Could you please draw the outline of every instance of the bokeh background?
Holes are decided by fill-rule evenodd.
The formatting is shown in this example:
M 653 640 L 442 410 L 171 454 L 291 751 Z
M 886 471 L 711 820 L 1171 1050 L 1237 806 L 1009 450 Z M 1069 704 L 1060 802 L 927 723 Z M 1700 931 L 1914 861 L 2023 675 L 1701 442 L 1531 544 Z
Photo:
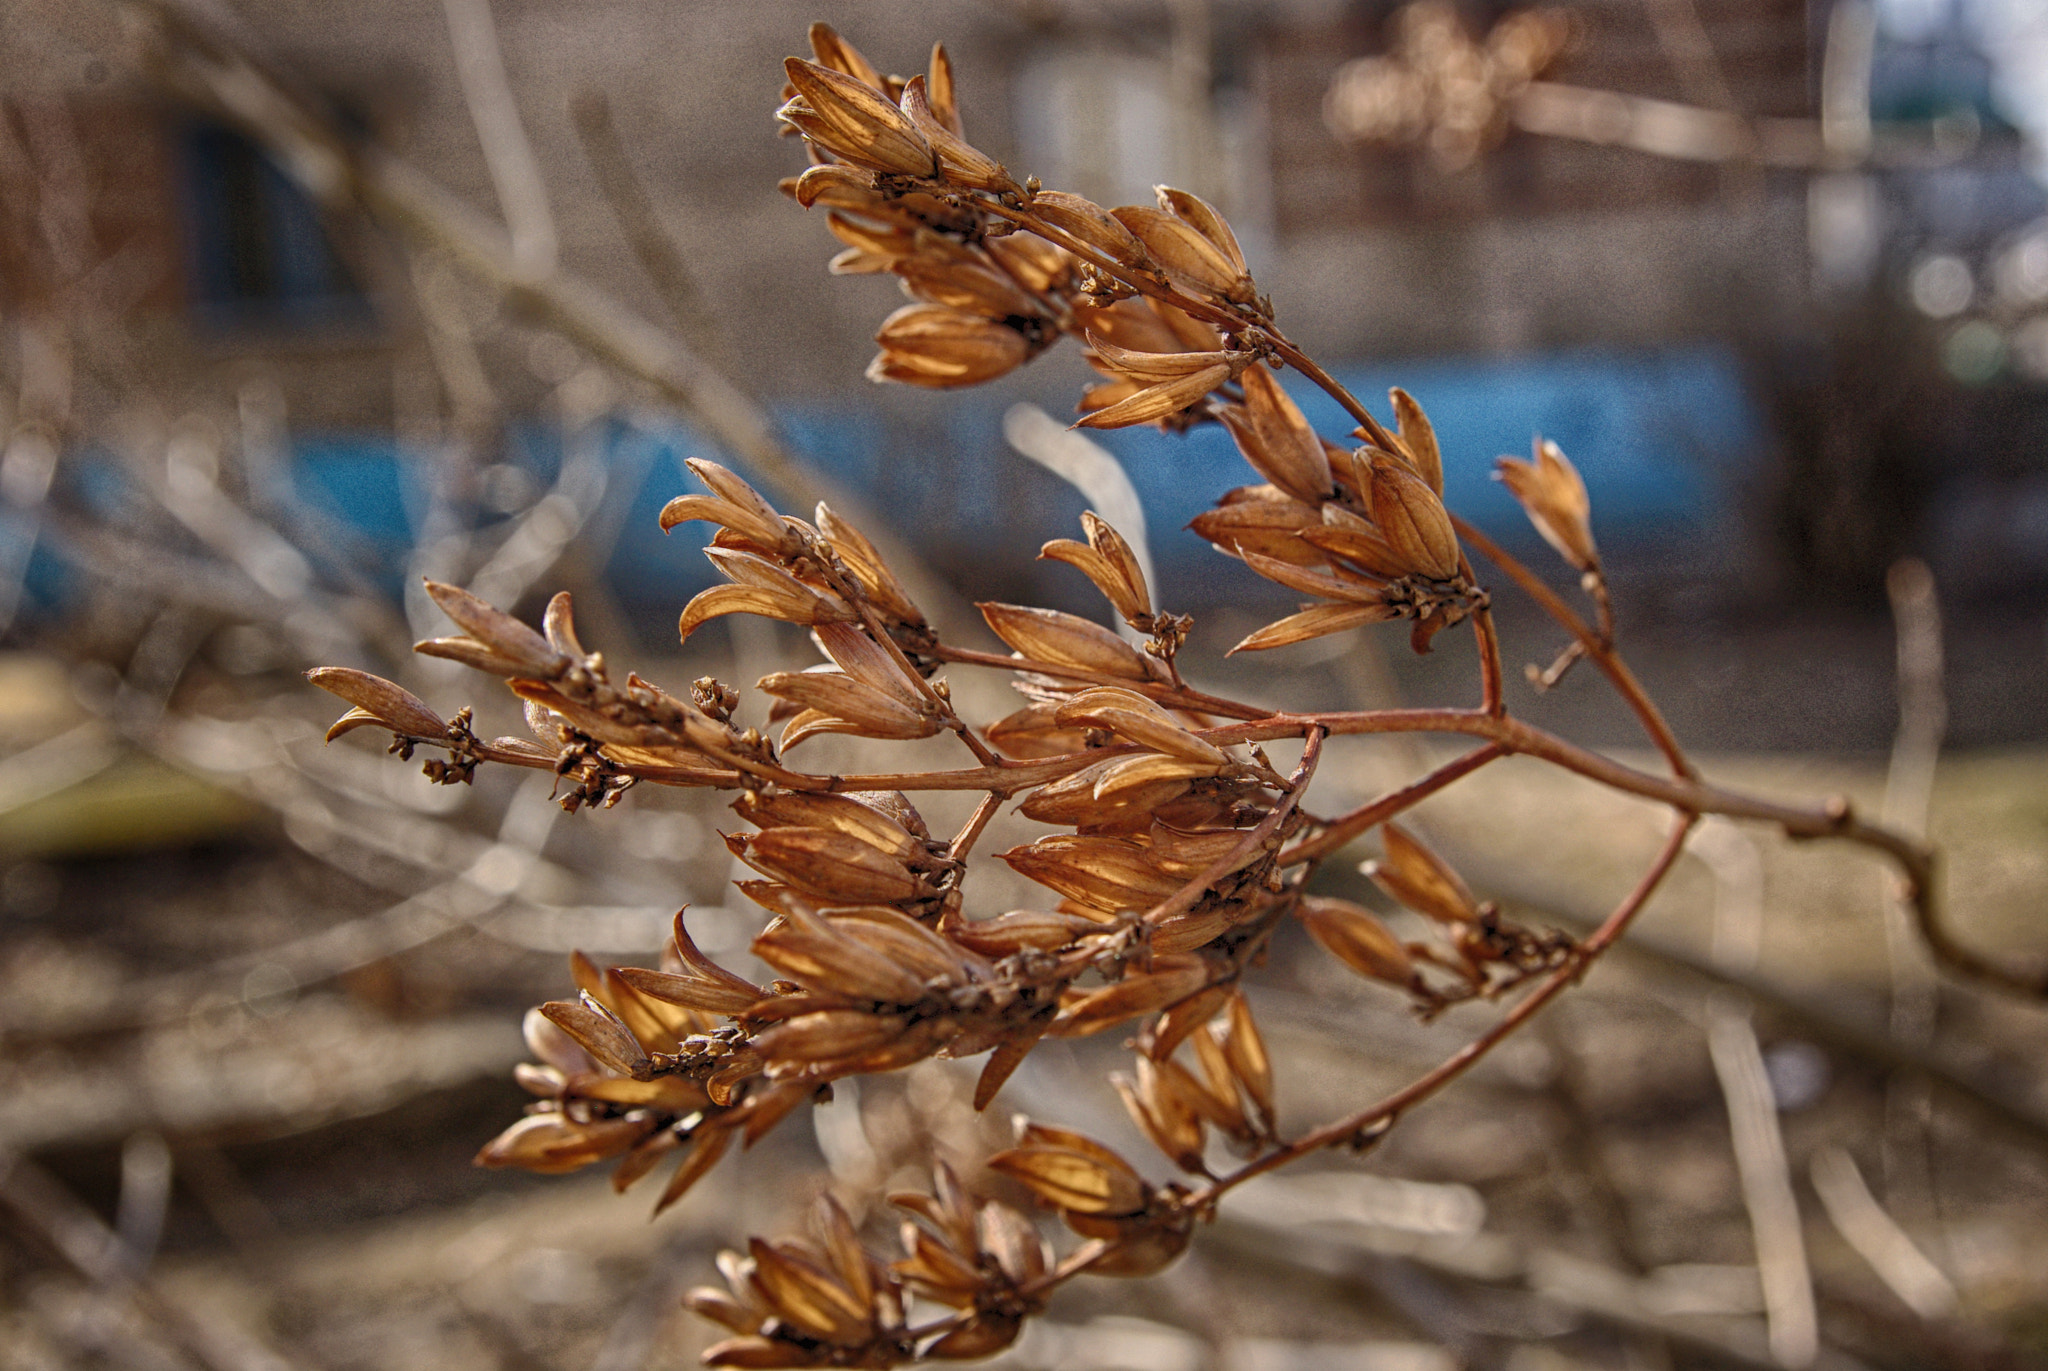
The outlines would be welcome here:
M 519 1013 L 567 989 L 566 952 L 644 962 L 684 901 L 705 947 L 742 965 L 757 919 L 732 898 L 716 797 L 635 792 L 615 811 L 563 815 L 541 783 L 495 774 L 439 789 L 357 736 L 321 747 L 333 703 L 298 678 L 312 664 L 362 666 L 511 733 L 517 714 L 489 683 L 405 650 L 443 627 L 419 579 L 453 580 L 530 617 L 562 587 L 610 660 L 676 687 L 704 674 L 742 682 L 814 655 L 798 635 L 735 617 L 677 646 L 672 616 L 710 578 L 698 533 L 655 526 L 693 455 L 733 464 L 792 513 L 822 498 L 910 557 L 933 616 L 984 647 L 968 602 L 995 597 L 1098 613 L 1079 577 L 1032 558 L 1089 506 L 1050 438 L 1090 374 L 1070 346 L 975 392 L 920 393 L 860 378 L 894 283 L 826 275 L 826 231 L 775 189 L 804 159 L 773 127 L 782 58 L 823 17 L 887 69 L 914 71 L 941 37 L 958 65 L 969 137 L 1020 173 L 1117 205 L 1169 180 L 1224 210 L 1290 334 L 1371 403 L 1397 382 L 1426 405 L 1446 446 L 1449 503 L 1518 553 L 1547 555 L 1488 471 L 1541 434 L 1585 472 L 1630 659 L 1713 777 L 1792 797 L 1838 793 L 1940 842 L 1963 936 L 2018 961 L 2048 949 L 2048 3 L 2013 0 L 1585 0 L 1566 9 L 1573 42 L 1537 88 L 1492 96 L 1462 80 L 1509 5 L 1477 0 L 1418 15 L 1381 0 L 1014 0 L 726 5 L 689 0 L 8 0 L 0 30 L 0 1356 L 6 1366 L 627 1368 L 686 1365 L 712 1334 L 676 1304 L 719 1246 L 786 1225 L 828 1183 L 887 1239 L 879 1189 L 919 1187 L 934 1146 L 969 1168 L 1005 1135 L 945 1063 L 845 1090 L 650 1226 L 643 1195 L 471 1169 L 468 1158 L 518 1110 Z M 1710 823 L 1629 952 L 1374 1152 L 1245 1195 L 1166 1277 L 1074 1287 L 1006 1365 L 1155 1371 L 1721 1365 L 2015 1367 L 2048 1361 L 2048 1011 L 1935 977 L 1864 858 Z M 1473 663 L 1450 638 L 1427 660 L 1363 633 L 1226 664 L 1219 651 L 1290 604 L 1182 526 L 1248 472 L 1220 433 L 1101 437 L 1140 503 L 1165 605 L 1196 615 L 1192 675 L 1251 698 L 1334 708 L 1467 698 Z M 1595 917 L 1658 835 L 1646 809 L 1510 763 L 1421 810 L 1421 824 L 1484 892 L 1536 923 Z M 1420 1027 L 1303 942 L 1281 941 L 1255 995 L 1296 1124 L 1337 1115 L 1462 1041 L 1483 1010 Z M 1045 1049 L 990 1114 L 1023 1109 L 1145 1153 L 1101 1078 L 1115 1044 Z M 1590 677 L 1545 693 L 1511 682 L 1517 713 L 1626 756 L 1640 741 Z M 1429 763 L 1423 746 L 1360 744 L 1331 793 L 1368 795 Z M 1510 665 L 1550 660 L 1557 632 L 1503 595 Z M 971 715 L 1007 713 L 1005 687 L 954 675 Z M 989 909 L 1031 897 L 991 878 Z

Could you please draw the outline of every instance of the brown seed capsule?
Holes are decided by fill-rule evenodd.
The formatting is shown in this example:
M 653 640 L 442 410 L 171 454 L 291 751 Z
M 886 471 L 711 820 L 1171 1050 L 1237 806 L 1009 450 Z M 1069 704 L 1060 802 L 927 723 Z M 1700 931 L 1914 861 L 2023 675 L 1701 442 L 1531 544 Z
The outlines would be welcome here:
M 1058 191 L 1041 191 L 1029 203 L 1030 212 L 1055 229 L 1107 259 L 1124 266 L 1138 266 L 1145 260 L 1145 249 L 1136 236 L 1108 210 L 1080 196 Z
M 550 677 L 568 664 L 536 630 L 460 588 L 428 580 L 424 585 L 431 599 L 474 640 L 490 653 L 518 664 L 521 674 Z
M 873 1333 L 872 1311 L 857 1299 L 795 1243 L 769 1243 L 757 1238 L 750 1240 L 749 1250 L 755 1262 L 754 1285 L 777 1315 L 802 1334 L 842 1347 L 857 1347 L 871 1340 Z
M 1269 367 L 1248 367 L 1243 376 L 1245 406 L 1225 411 L 1224 419 L 1245 458 L 1262 476 L 1299 500 L 1316 505 L 1334 491 L 1329 463 L 1320 438 Z
M 543 1004 L 539 1012 L 582 1047 L 600 1064 L 624 1076 L 645 1080 L 649 1067 L 647 1054 L 631 1031 L 621 1020 L 586 990 L 577 1001 L 556 1001 Z
M 1313 547 L 1335 558 L 1346 562 L 1370 575 L 1395 580 L 1409 571 L 1399 555 L 1370 521 L 1336 503 L 1322 506 L 1322 526 L 1303 528 L 1300 536 Z
M 1415 571 L 1436 580 L 1449 580 L 1457 574 L 1459 563 L 1458 543 L 1447 512 L 1434 491 L 1401 460 L 1380 453 L 1371 460 L 1369 497 L 1374 521 L 1392 548 Z
M 1443 474 L 1441 453 L 1434 429 L 1420 405 L 1401 387 L 1392 387 L 1390 397 L 1396 416 L 1399 437 L 1416 473 L 1440 496 L 1443 489 Z
M 524 1116 L 492 1140 L 475 1158 L 476 1165 L 494 1168 L 513 1167 L 542 1174 L 563 1174 L 621 1155 L 645 1138 L 655 1125 L 649 1117 L 603 1119 L 580 1124 L 559 1113 L 551 1112 Z
M 1146 386 L 1178 380 L 1219 365 L 1240 365 L 1243 359 L 1242 355 L 1223 351 L 1203 352 L 1174 351 L 1158 352 L 1137 351 L 1120 347 L 1101 337 L 1089 335 L 1087 342 L 1100 369 L 1112 375 L 1126 376 Z
M 1227 554 L 1237 556 L 1250 552 L 1303 566 L 1325 565 L 1329 559 L 1321 550 L 1303 540 L 1304 531 L 1323 527 L 1320 516 L 1313 506 L 1293 500 L 1274 490 L 1276 498 L 1241 500 L 1204 511 L 1191 521 L 1189 528 Z
M 777 116 L 841 160 L 879 171 L 918 177 L 935 176 L 939 161 L 930 143 L 913 122 L 886 94 L 865 82 L 802 59 L 787 58 L 784 69 L 799 98 L 786 104 Z
M 1008 325 L 941 306 L 917 304 L 903 307 L 886 318 L 874 338 L 883 349 L 867 370 L 870 381 L 894 381 L 930 388 L 949 388 L 975 385 L 1001 376 L 1029 359 L 1033 350 L 1023 335 Z
M 434 739 L 446 735 L 447 725 L 425 702 L 396 684 L 366 672 L 341 667 L 322 667 L 306 671 L 306 679 L 316 686 L 349 702 L 371 718 L 382 722 L 399 733 L 415 737 Z
M 918 74 L 907 81 L 898 105 L 938 155 L 941 177 L 952 184 L 1001 193 L 1021 189 L 999 163 L 968 143 L 936 113 L 931 100 L 926 77 Z
M 1233 368 L 1231 364 L 1219 362 L 1179 378 L 1143 387 L 1127 397 L 1085 415 L 1073 427 L 1101 429 L 1112 429 L 1156 422 L 1178 414 L 1207 397 L 1211 392 L 1231 379 Z
M 876 609 L 886 618 L 901 623 L 923 625 L 923 616 L 872 543 L 857 529 L 820 501 L 815 512 L 815 521 L 820 532 L 865 591 Z
M 1379 578 L 1360 576 L 1346 568 L 1305 566 L 1247 551 L 1241 554 L 1246 565 L 1263 577 L 1305 593 L 1363 605 L 1378 605 L 1386 599 L 1388 584 Z
M 775 672 L 758 680 L 757 687 L 765 693 L 831 717 L 827 720 L 812 721 L 802 732 L 792 728 L 783 741 L 785 747 L 812 733 L 831 731 L 881 739 L 914 739 L 927 737 L 939 731 L 942 725 L 931 712 L 906 705 L 898 696 L 877 689 L 838 671 Z
M 1139 680 L 1150 679 L 1155 673 L 1144 657 L 1110 631 L 1090 621 L 1058 611 L 992 602 L 978 602 L 976 606 L 999 638 L 1027 659 L 1095 674 Z
M 1535 460 L 1532 464 L 1503 456 L 1497 460 L 1495 477 L 1503 482 L 1521 505 L 1537 530 L 1574 568 L 1584 573 L 1596 573 L 1600 560 L 1590 527 L 1590 503 L 1584 483 L 1576 470 L 1555 443 L 1540 439 L 1535 446 Z
M 1275 1117 L 1271 1061 L 1247 1000 L 1241 992 L 1232 996 L 1228 1006 L 1228 1033 L 1223 1042 L 1226 1057 L 1238 1082 L 1257 1111 L 1264 1129 L 1269 1135 L 1272 1131 Z
M 877 90 L 885 89 L 885 79 L 866 57 L 829 24 L 822 21 L 815 21 L 809 25 L 807 36 L 818 64 L 851 77 Z
M 987 1166 L 1020 1182 L 1045 1203 L 1060 1210 L 1087 1215 L 1116 1216 L 1141 1212 L 1149 1199 L 1150 1188 L 1124 1158 L 1091 1139 L 1070 1131 L 1037 1124 L 1028 1124 L 1017 1147 L 993 1155 Z
M 1382 826 L 1385 860 L 1365 862 L 1361 869 L 1395 900 L 1444 924 L 1464 924 L 1479 919 L 1477 903 L 1468 887 L 1450 866 L 1417 837 L 1391 821 Z
M 1297 917 L 1325 950 L 1363 976 L 1403 988 L 1413 983 L 1415 974 L 1413 962 L 1404 945 L 1381 921 L 1365 909 L 1347 901 L 1323 897 L 1304 897 L 1296 906 Z
M 1112 209 L 1111 214 L 1143 244 L 1149 256 L 1173 283 L 1193 293 L 1223 300 L 1250 299 L 1242 273 L 1223 250 L 1196 228 L 1171 213 L 1149 207 L 1129 206 Z
M 1226 655 L 1282 647 L 1394 618 L 1397 612 L 1389 605 L 1319 605 L 1264 626 L 1238 642 Z

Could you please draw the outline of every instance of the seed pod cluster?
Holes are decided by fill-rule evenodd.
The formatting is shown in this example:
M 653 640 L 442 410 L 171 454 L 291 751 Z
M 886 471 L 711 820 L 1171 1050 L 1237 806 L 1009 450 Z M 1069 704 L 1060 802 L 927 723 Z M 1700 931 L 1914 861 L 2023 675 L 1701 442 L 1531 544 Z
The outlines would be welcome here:
M 1565 934 L 1529 930 L 1504 919 L 1494 905 L 1477 901 L 1459 874 L 1421 839 L 1392 821 L 1382 826 L 1385 857 L 1364 863 L 1363 870 L 1388 897 L 1427 919 L 1433 938 L 1404 942 L 1375 914 L 1354 902 L 1328 897 L 1305 897 L 1294 907 L 1297 916 L 1317 943 L 1358 975 L 1405 991 L 1427 1015 L 1460 1000 L 1495 995 L 1537 973 L 1561 966 L 1576 946 Z

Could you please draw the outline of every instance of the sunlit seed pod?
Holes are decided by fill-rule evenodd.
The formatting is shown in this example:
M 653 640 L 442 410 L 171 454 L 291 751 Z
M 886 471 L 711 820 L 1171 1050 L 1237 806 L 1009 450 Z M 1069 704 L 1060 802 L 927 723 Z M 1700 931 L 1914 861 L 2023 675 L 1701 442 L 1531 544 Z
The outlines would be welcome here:
M 622 1075 L 639 1078 L 648 1070 L 648 1055 L 626 1025 L 585 991 L 578 1001 L 553 1001 L 540 1006 L 541 1013 L 588 1052 L 600 1064 Z
M 1181 1170 L 1195 1172 L 1203 1170 L 1204 1132 L 1202 1122 L 1171 1087 L 1163 1085 L 1157 1065 L 1142 1056 L 1136 1062 L 1137 1078 L 1133 1081 L 1118 1074 L 1111 1079 L 1133 1120 L 1161 1152 Z
M 868 370 L 869 380 L 890 380 L 932 388 L 946 388 L 974 385 L 999 377 L 1030 359 L 1033 349 L 1021 333 L 1002 323 L 936 305 L 910 304 L 886 317 L 874 339 L 883 350 Z
M 1191 781 L 1182 775 L 1171 778 L 1155 777 L 1151 785 L 1136 793 L 1125 785 L 1113 803 L 1097 795 L 1097 784 L 1129 758 L 1111 757 L 1052 781 L 1030 793 L 1017 811 L 1023 816 L 1043 823 L 1092 828 L 1119 820 L 1122 810 L 1135 804 L 1166 803 L 1185 793 Z
M 1232 366 L 1242 361 L 1241 355 L 1225 352 L 1191 352 L 1183 351 L 1159 352 L 1137 351 L 1121 347 L 1100 336 L 1088 335 L 1087 343 L 1100 367 L 1109 374 L 1125 376 L 1146 385 L 1178 380 L 1219 365 Z
M 1051 1255 L 1036 1227 L 1025 1215 L 1003 1203 L 988 1200 L 978 1210 L 978 1235 L 981 1249 L 996 1258 L 998 1266 L 1011 1281 L 1021 1285 L 1038 1279 L 1052 1267 Z
M 812 166 L 788 185 L 789 193 L 806 209 L 822 204 L 829 208 L 869 214 L 887 211 L 887 201 L 874 190 L 875 178 L 873 172 L 837 163 Z
M 947 937 L 890 906 L 875 905 L 833 910 L 825 916 L 829 924 L 879 952 L 889 956 L 924 981 L 957 984 L 978 977 L 987 978 L 993 971 L 984 959 L 953 945 Z
M 1117 402 L 1084 415 L 1073 427 L 1100 429 L 1114 429 L 1156 422 L 1178 414 L 1199 402 L 1232 377 L 1233 365 L 1221 362 L 1179 378 L 1148 386 Z
M 1134 692 L 1116 688 L 1095 688 L 1079 694 L 1060 707 L 1055 717 L 1062 723 L 1106 730 L 1149 749 L 1183 759 L 1222 765 L 1229 759 L 1218 747 L 1194 735 L 1185 725 L 1150 700 Z
M 536 1007 L 527 1011 L 522 1021 L 522 1033 L 528 1049 L 544 1063 L 570 1077 L 598 1070 L 595 1059 Z
M 672 530 L 677 524 L 694 520 L 707 521 L 735 531 L 757 548 L 773 551 L 782 543 L 788 531 L 778 516 L 773 522 L 757 520 L 750 511 L 711 495 L 687 495 L 672 498 L 660 512 L 659 523 L 664 531 Z
M 642 996 L 634 986 L 624 979 L 618 968 L 605 971 L 605 1002 L 625 1024 L 648 1052 L 673 1052 L 681 1038 L 693 1029 L 686 1015 L 674 1015 L 672 1006 Z
M 1477 903 L 1467 885 L 1445 861 L 1411 832 L 1391 821 L 1382 826 L 1385 860 L 1364 862 L 1361 869 L 1395 900 L 1441 923 L 1453 925 L 1476 921 L 1479 914 Z
M 1175 285 L 1194 293 L 1221 300 L 1251 297 L 1242 284 L 1245 279 L 1227 255 L 1196 228 L 1167 211 L 1141 206 L 1129 206 L 1112 209 L 1111 214 L 1143 244 L 1149 257 Z
M 873 1262 L 861 1243 L 851 1220 L 837 1199 L 828 1191 L 820 1194 L 811 1209 L 811 1225 L 821 1244 L 831 1271 L 860 1305 L 871 1309 L 877 1292 Z
M 757 1238 L 750 1240 L 749 1250 L 755 1262 L 754 1285 L 774 1313 L 804 1335 L 842 1347 L 857 1347 L 872 1339 L 872 1312 L 817 1263 L 790 1242 L 772 1244 Z
M 1135 1278 L 1153 1275 L 1171 1265 L 1186 1249 L 1192 1236 L 1193 1213 L 1177 1207 L 1128 1217 L 1110 1219 L 1069 1212 L 1062 1217 L 1080 1235 L 1112 1241 L 1112 1249 L 1088 1267 L 1092 1275 Z
M 766 996 L 767 992 L 756 989 L 742 991 L 694 976 L 678 975 L 642 968 L 622 968 L 619 974 L 643 994 L 674 1004 L 716 1014 L 733 1015 L 744 1013 L 750 1006 Z
M 847 728 L 835 730 L 873 738 L 905 740 L 929 737 L 943 727 L 933 713 L 904 704 L 901 699 L 837 671 L 773 672 L 756 683 L 762 692 L 846 722 Z
M 1238 240 L 1223 216 L 1205 201 L 1191 193 L 1161 185 L 1154 188 L 1159 207 L 1191 226 L 1218 249 L 1240 277 L 1245 275 L 1247 268 Z
M 1270 367 L 1248 367 L 1242 378 L 1245 395 L 1243 421 L 1230 426 L 1241 450 L 1254 468 L 1289 494 L 1313 504 L 1326 498 L 1333 491 L 1328 461 L 1320 438 Z
M 1318 944 L 1358 974 L 1398 987 L 1406 987 L 1414 983 L 1415 967 L 1405 945 L 1379 919 L 1361 907 L 1347 901 L 1323 897 L 1303 897 L 1296 906 L 1296 914 Z
M 624 1154 L 653 1130 L 653 1118 L 645 1116 L 595 1120 L 580 1124 L 559 1113 L 551 1112 L 524 1116 L 485 1146 L 474 1159 L 477 1165 L 494 1168 L 517 1168 L 543 1174 L 565 1174 Z
M 1507 486 L 1540 534 L 1572 566 L 1583 573 L 1597 572 L 1600 560 L 1590 527 L 1590 501 L 1581 476 L 1554 442 L 1538 440 L 1533 464 L 1502 456 L 1497 462 L 1495 476 Z
M 1443 490 L 1443 471 L 1440 447 L 1433 427 L 1419 403 L 1401 387 L 1392 387 L 1389 393 L 1396 417 L 1398 435 L 1418 475 L 1440 496 Z
M 956 1308 L 971 1308 L 988 1285 L 984 1274 L 972 1259 L 913 1222 L 905 1221 L 900 1226 L 900 1238 L 907 1255 L 904 1260 L 892 1264 L 892 1271 L 916 1292 L 941 1304 Z
M 456 662 L 491 675 L 506 678 L 527 676 L 534 673 L 531 661 L 510 658 L 469 637 L 444 637 L 424 640 L 414 643 L 413 650 L 417 654 Z
M 1079 937 L 1099 929 L 1099 924 L 1077 916 L 1053 912 L 1020 910 L 960 925 L 951 935 L 954 941 L 985 956 L 1001 958 L 1026 949 L 1049 951 L 1065 947 Z
M 1091 797 L 1099 803 L 1128 807 L 1142 806 L 1146 801 L 1172 799 L 1191 781 L 1215 775 L 1226 763 L 1164 754 L 1145 754 L 1119 759 L 1107 764 L 1095 779 Z
M 1014 192 L 1020 189 L 1002 166 L 965 140 L 937 114 L 931 101 L 926 76 L 912 76 L 905 84 L 899 106 L 937 154 L 940 165 L 940 176 L 951 184 L 995 192 Z
M 1040 702 L 1031 704 L 985 727 L 982 732 L 989 743 L 1012 758 L 1031 759 L 1063 755 L 1082 750 L 1085 745 L 1084 731 L 1060 726 L 1054 717 L 1055 705 Z
M 914 255 L 896 262 L 893 266 L 906 294 L 914 299 L 995 321 L 1034 318 L 1044 311 L 1039 301 L 1021 289 L 1008 275 L 978 261 Z
M 923 625 L 923 616 L 870 540 L 821 501 L 815 511 L 817 527 L 884 617 L 902 623 Z
M 1058 611 L 992 602 L 979 602 L 976 606 L 999 638 L 1028 660 L 1100 675 L 1138 680 L 1151 679 L 1155 673 L 1146 658 L 1112 632 L 1091 621 Z
M 1314 508 L 1289 500 L 1238 502 L 1202 512 L 1190 524 L 1190 529 L 1228 555 L 1244 558 L 1251 554 L 1300 567 L 1330 571 L 1330 555 L 1304 539 L 1305 532 L 1323 527 Z
M 756 1049 L 772 1062 L 820 1062 L 858 1055 L 885 1045 L 900 1036 L 909 1022 L 899 1015 L 873 1015 L 853 1010 L 817 1012 L 792 1018 L 759 1034 L 755 1040 Z
M 877 90 L 885 88 L 885 78 L 859 50 L 836 31 L 833 26 L 822 21 L 814 21 L 809 26 L 807 37 L 817 63 L 861 82 Z
M 1245 550 L 1240 554 L 1246 565 L 1264 578 L 1304 593 L 1355 604 L 1378 605 L 1386 599 L 1388 584 L 1382 579 L 1360 575 L 1335 566 L 1306 566 Z
M 682 1296 L 684 1305 L 700 1316 L 717 1323 L 737 1333 L 749 1334 L 758 1330 L 765 1317 L 760 1310 L 735 1298 L 727 1292 L 708 1287 L 696 1287 Z
M 1225 656 L 1241 652 L 1263 652 L 1269 648 L 1287 648 L 1315 637 L 1324 637 L 1373 623 L 1385 623 L 1398 615 L 1391 605 L 1318 605 L 1249 632 Z
M 757 956 L 785 975 L 813 989 L 842 993 L 885 1003 L 910 1004 L 921 1002 L 925 993 L 922 984 L 905 969 L 834 928 L 801 899 L 787 897 L 780 902 L 782 921 L 760 934 L 751 946 Z
M 933 888 L 899 859 L 878 850 L 854 835 L 825 829 L 780 826 L 756 833 L 739 853 L 744 861 L 766 875 L 832 904 L 884 904 L 929 897 Z
M 660 1165 L 665 1159 L 681 1145 L 681 1141 L 672 1130 L 663 1129 L 645 1138 L 626 1154 L 612 1172 L 610 1182 L 614 1193 L 622 1194 Z
M 1210 968 L 1198 957 L 1183 953 L 1154 956 L 1152 971 L 1127 974 L 1122 980 L 1085 995 L 1069 1007 L 1064 1007 L 1053 1031 L 1059 1036 L 1088 1036 L 1135 1017 L 1165 1010 L 1205 988 L 1211 977 Z
M 1258 1029 L 1249 1004 L 1241 991 L 1233 995 L 1228 1005 L 1228 1032 L 1223 1041 L 1225 1055 L 1238 1082 L 1255 1107 L 1266 1130 L 1270 1133 L 1275 1117 L 1271 1060 Z
M 987 240 L 983 247 L 1004 269 L 1027 289 L 1041 295 L 1052 293 L 1066 294 L 1071 290 L 1077 263 L 1072 254 L 1048 241 L 1030 233 L 1015 233 L 1005 237 Z
M 1434 491 L 1400 460 L 1384 454 L 1372 457 L 1369 497 L 1373 518 L 1392 548 L 1417 572 L 1436 580 L 1449 580 L 1458 573 L 1460 549 L 1446 509 Z
M 1075 899 L 1091 902 L 1110 909 L 1148 906 L 1172 893 L 1179 882 L 1156 867 L 1143 845 L 1127 839 L 1055 834 L 999 854 L 999 858 L 1028 878 Z
M 567 1097 L 582 1100 L 594 1100 L 630 1109 L 651 1108 L 674 1114 L 691 1112 L 702 1108 L 707 1102 L 703 1092 L 695 1082 L 673 1076 L 665 1076 L 643 1081 L 605 1075 L 576 1078 L 568 1083 Z
M 938 172 L 937 154 L 915 124 L 884 92 L 857 79 L 801 59 L 785 58 L 784 69 L 801 100 L 786 106 L 778 115 L 842 160 L 883 172 L 928 178 Z
M 1055 191 L 1041 191 L 1030 200 L 1029 211 L 1044 222 L 1107 260 L 1126 267 L 1139 266 L 1145 259 L 1145 249 L 1139 239 L 1110 211 L 1078 195 Z
M 567 666 L 567 659 L 553 648 L 542 635 L 523 622 L 460 588 L 429 580 L 424 583 L 429 597 L 469 636 L 500 656 L 520 664 L 523 674 L 547 677 Z
M 402 734 L 425 738 L 439 738 L 446 735 L 447 725 L 424 701 L 394 683 L 366 672 L 341 667 L 323 667 L 310 670 L 304 674 L 310 683 L 343 699 Z
M 1069 1132 L 1034 1125 L 1018 1146 L 990 1157 L 987 1167 L 1020 1182 L 1044 1203 L 1061 1210 L 1087 1215 L 1118 1216 L 1140 1212 L 1149 1200 L 1150 1188 L 1132 1167 L 1118 1155 L 1090 1139 Z
M 1393 580 L 1408 573 L 1402 560 L 1378 529 L 1367 520 L 1335 503 L 1323 505 L 1323 524 L 1302 529 L 1300 536 L 1304 541 L 1334 559 L 1339 559 L 1370 575 Z
M 1086 548 L 1069 540 L 1052 541 L 1043 546 L 1040 557 L 1068 561 L 1091 579 L 1127 622 L 1150 617 L 1151 603 L 1143 567 L 1132 547 L 1110 524 L 1092 511 L 1084 511 L 1082 521 L 1087 540 Z
M 788 826 L 832 829 L 858 838 L 872 847 L 907 863 L 928 853 L 926 844 L 889 813 L 848 795 L 775 789 L 771 791 L 747 790 L 731 805 L 735 812 L 762 828 Z

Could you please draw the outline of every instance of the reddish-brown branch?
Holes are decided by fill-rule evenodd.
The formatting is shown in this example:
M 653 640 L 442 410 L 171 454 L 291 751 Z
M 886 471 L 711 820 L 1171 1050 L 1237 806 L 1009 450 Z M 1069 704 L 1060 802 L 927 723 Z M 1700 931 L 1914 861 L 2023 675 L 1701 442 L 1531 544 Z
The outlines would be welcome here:
M 1313 1130 L 1217 1180 L 1188 1198 L 1189 1206 L 1206 1207 L 1240 1184 L 1323 1148 L 1339 1144 L 1394 1121 L 1402 1113 L 1441 1090 L 1503 1042 L 1588 969 L 1621 934 L 1655 892 L 1677 858 L 1696 816 L 1685 812 L 1646 873 L 1602 925 L 1573 951 L 1572 957 L 1507 1012 L 1500 1021 L 1429 1072 L 1367 1108 Z
M 1451 516 L 1458 535 L 1509 576 L 1519 588 L 1576 638 L 1585 654 L 1608 679 L 1677 774 L 1688 777 L 1697 774 L 1655 703 L 1611 645 L 1611 637 L 1598 634 L 1531 570 L 1462 518 Z

